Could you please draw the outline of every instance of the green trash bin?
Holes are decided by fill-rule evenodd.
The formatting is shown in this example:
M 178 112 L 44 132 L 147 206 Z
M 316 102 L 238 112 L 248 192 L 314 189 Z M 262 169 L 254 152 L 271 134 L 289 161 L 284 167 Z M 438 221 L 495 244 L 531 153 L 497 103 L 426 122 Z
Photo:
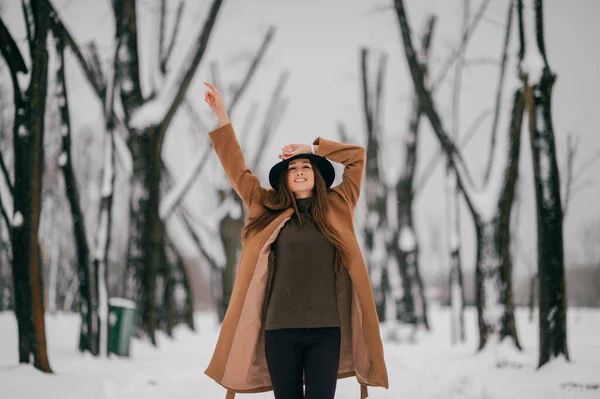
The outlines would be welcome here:
M 136 307 L 134 302 L 130 300 L 122 298 L 109 298 L 109 352 L 120 356 L 129 357 L 130 341 L 135 322 L 135 313 Z

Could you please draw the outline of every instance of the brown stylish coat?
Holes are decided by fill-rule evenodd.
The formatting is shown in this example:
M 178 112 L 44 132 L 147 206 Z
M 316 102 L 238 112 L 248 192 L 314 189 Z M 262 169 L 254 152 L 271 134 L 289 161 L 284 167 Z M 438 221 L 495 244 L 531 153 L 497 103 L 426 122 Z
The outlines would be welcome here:
M 388 387 L 388 379 L 379 327 L 371 285 L 363 257 L 354 230 L 354 210 L 358 200 L 363 176 L 366 156 L 363 147 L 338 143 L 318 137 L 313 144 L 318 145 L 317 154 L 344 165 L 343 182 L 328 191 L 329 211 L 328 220 L 342 241 L 347 261 L 343 277 L 337 279 L 338 309 L 341 327 L 341 351 L 338 378 L 355 376 L 361 386 L 361 398 L 367 397 L 367 386 Z M 249 236 L 244 242 L 229 307 L 224 318 L 214 352 L 205 374 L 227 389 L 227 398 L 233 398 L 236 393 L 254 393 L 272 390 L 264 350 L 263 306 L 266 292 L 270 248 L 283 225 L 293 215 L 293 208 L 288 208 L 262 231 Z M 233 187 L 249 210 L 248 217 L 251 221 L 266 211 L 260 199 L 262 188 L 258 178 L 252 174 L 246 164 L 233 128 L 230 123 L 209 133 L 214 148 Z

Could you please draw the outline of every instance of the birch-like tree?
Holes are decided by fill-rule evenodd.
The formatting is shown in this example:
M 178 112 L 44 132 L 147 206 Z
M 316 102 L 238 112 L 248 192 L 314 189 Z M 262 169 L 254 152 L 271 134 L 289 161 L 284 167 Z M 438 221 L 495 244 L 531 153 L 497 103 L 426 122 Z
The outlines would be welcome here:
M 38 238 L 39 223 L 41 211 L 41 195 L 44 158 L 44 123 L 48 82 L 48 62 L 47 41 L 49 26 L 49 11 L 45 0 L 26 0 L 22 2 L 26 28 L 30 62 L 28 67 L 15 41 L 0 17 L 0 50 L 9 69 L 13 87 L 14 109 L 13 132 L 14 160 L 14 182 L 8 181 L 12 198 L 2 198 L 4 209 L 11 209 L 4 217 L 9 221 L 10 236 L 12 243 L 12 269 L 15 298 L 15 312 L 17 320 L 19 343 L 19 363 L 28 363 L 32 361 L 36 368 L 45 372 L 52 372 L 47 354 L 44 315 L 44 296 L 41 253 Z
M 457 186 L 463 195 L 474 221 L 477 244 L 476 267 L 476 277 L 479 335 L 479 349 L 483 349 L 488 341 L 493 338 L 498 342 L 509 336 L 517 348 L 520 348 L 514 320 L 511 286 L 511 262 L 509 254 L 509 222 L 515 183 L 517 179 L 520 142 L 520 131 L 524 106 L 522 91 L 517 89 L 513 95 L 513 104 L 510 114 L 510 120 L 506 134 L 496 134 L 497 124 L 492 124 L 492 135 L 494 139 L 489 158 L 491 163 L 489 177 L 485 179 L 481 188 L 477 189 L 455 144 L 450 140 L 446 126 L 440 117 L 432 95 L 431 83 L 425 78 L 412 43 L 411 33 L 403 1 L 395 0 L 394 4 L 399 24 L 404 51 L 415 88 L 436 136 L 449 159 L 450 165 L 455 172 Z M 496 95 L 497 101 L 496 113 L 500 114 L 501 110 L 499 99 L 503 97 L 501 93 Z M 500 69 L 500 88 L 502 85 L 505 69 L 503 64 Z M 508 16 L 512 17 L 513 5 L 511 1 Z M 510 31 L 511 22 L 507 22 L 507 36 Z M 504 155 L 502 162 L 493 162 L 500 158 L 500 154 Z
M 552 359 L 562 355 L 569 361 L 566 324 L 567 306 L 564 263 L 563 212 L 552 113 L 552 91 L 557 75 L 551 70 L 546 52 L 544 34 L 543 0 L 517 0 L 520 45 L 519 60 L 519 75 L 523 83 L 529 124 L 528 128 L 532 153 L 537 216 L 539 307 L 539 354 L 538 367 L 541 367 Z

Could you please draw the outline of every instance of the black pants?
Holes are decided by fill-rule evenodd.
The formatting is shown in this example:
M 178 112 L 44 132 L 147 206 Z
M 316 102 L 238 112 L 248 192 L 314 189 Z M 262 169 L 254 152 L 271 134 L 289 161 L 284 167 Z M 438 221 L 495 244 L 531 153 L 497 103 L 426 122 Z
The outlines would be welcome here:
M 300 328 L 269 330 L 265 331 L 265 351 L 267 363 L 274 390 L 275 399 L 333 399 L 335 394 L 340 353 L 340 345 L 341 333 L 339 327 L 330 327 L 326 328 Z M 303 392 L 303 372 L 305 379 L 305 392 Z

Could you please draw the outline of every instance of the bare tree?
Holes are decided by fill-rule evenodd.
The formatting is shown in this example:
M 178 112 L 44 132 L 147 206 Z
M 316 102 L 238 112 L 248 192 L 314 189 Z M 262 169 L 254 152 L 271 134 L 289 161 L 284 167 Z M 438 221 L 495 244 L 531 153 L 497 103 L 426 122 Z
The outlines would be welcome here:
M 13 38 L 0 18 L 0 50 L 9 68 L 13 86 L 15 112 L 13 130 L 14 160 L 14 184 L 9 184 L 12 188 L 13 215 L 10 221 L 13 261 L 12 269 L 15 295 L 15 311 L 17 320 L 19 341 L 19 363 L 30 363 L 32 356 L 35 367 L 45 372 L 52 372 L 47 354 L 44 315 L 44 294 L 42 276 L 40 247 L 38 241 L 38 234 L 41 209 L 41 195 L 44 153 L 43 145 L 45 108 L 48 83 L 48 54 L 46 44 L 49 26 L 48 11 L 45 0 L 23 1 L 23 7 L 31 64 L 28 68 Z M 17 74 L 23 74 L 27 79 L 22 80 L 17 79 Z M 24 80 L 27 81 L 26 88 L 22 87 Z M 4 218 L 8 221 L 8 213 Z
M 85 220 L 81 205 L 78 186 L 74 172 L 71 154 L 71 129 L 67 88 L 65 74 L 64 40 L 60 36 L 56 38 L 57 61 L 56 66 L 56 96 L 58 100 L 60 119 L 60 129 L 62 148 L 58 161 L 63 173 L 66 192 L 71 211 L 74 239 L 77 252 L 77 272 L 79 284 L 80 308 L 82 326 L 80 330 L 79 351 L 88 351 L 95 355 L 99 354 L 97 336 L 92 336 L 97 318 L 94 290 L 90 273 L 90 254 L 85 225 Z
M 411 115 L 405 140 L 404 157 L 404 167 L 395 188 L 397 213 L 397 224 L 392 232 L 390 246 L 402 275 L 404 296 L 403 301 L 405 310 L 411 310 L 414 325 L 422 325 L 429 331 L 426 296 L 419 266 L 420 253 L 413 214 L 414 202 L 414 184 L 417 165 L 419 130 L 423 110 L 419 96 L 415 93 L 412 103 Z M 427 77 L 428 71 L 429 51 L 436 20 L 435 15 L 428 18 L 422 38 L 419 58 L 423 72 Z
M 564 263 L 563 220 L 563 213 L 551 107 L 552 91 L 557 75 L 550 68 L 545 48 L 544 33 L 543 0 L 528 1 L 525 8 L 523 0 L 518 0 L 519 32 L 521 46 L 519 54 L 519 73 L 523 83 L 529 122 L 530 143 L 532 152 L 537 215 L 539 302 L 539 356 L 538 367 L 541 367 L 553 358 L 563 355 L 569 361 L 569 355 L 567 344 L 566 317 L 567 310 Z M 535 36 L 536 44 L 532 52 L 526 53 L 527 41 Z M 536 62 L 524 63 L 526 57 Z M 529 15 L 530 19 L 524 18 L 524 9 Z
M 457 177 L 457 185 L 464 197 L 474 221 L 477 240 L 477 255 L 476 259 L 478 316 L 480 337 L 479 348 L 483 349 L 491 336 L 495 336 L 499 342 L 506 337 L 511 338 L 517 348 L 521 348 L 516 333 L 511 295 L 511 266 L 508 248 L 508 226 L 515 183 L 517 178 L 520 141 L 520 130 L 524 103 L 521 91 L 515 92 L 508 133 L 498 137 L 508 141 L 508 151 L 504 163 L 494 162 L 490 176 L 482 192 L 477 192 L 460 153 L 449 137 L 433 100 L 429 82 L 424 80 L 424 74 L 415 54 L 403 0 L 394 0 L 406 57 L 414 85 L 434 132 L 448 157 Z M 495 145 L 494 152 L 501 147 Z M 509 11 L 513 10 L 511 2 Z M 507 24 L 510 30 L 510 20 Z
M 114 72 L 117 78 L 114 90 L 119 93 L 119 99 L 124 112 L 124 119 L 117 119 L 112 110 L 105 114 L 105 118 L 115 118 L 115 124 L 123 126 L 127 133 L 127 143 L 133 160 L 132 182 L 130 252 L 129 261 L 138 278 L 139 294 L 134 294 L 139 300 L 142 329 L 155 344 L 155 331 L 159 325 L 156 299 L 158 273 L 164 260 L 164 224 L 158 214 L 161 194 L 160 185 L 162 173 L 162 146 L 166 132 L 179 106 L 182 102 L 205 51 L 223 0 L 214 0 L 210 6 L 205 24 L 200 29 L 188 58 L 175 72 L 168 65 L 172 47 L 171 43 L 164 51 L 163 35 L 160 40 L 160 55 L 156 69 L 163 69 L 168 75 L 161 88 L 153 87 L 149 96 L 144 98 L 142 92 L 138 46 L 136 0 L 114 1 L 113 7 L 116 24 L 115 48 L 119 47 Z M 53 22 L 56 35 L 63 35 L 66 44 L 70 46 L 99 98 L 105 103 L 107 99 L 107 85 L 93 54 L 86 58 L 57 17 Z M 172 36 L 172 42 L 176 36 L 176 27 Z M 150 73 L 155 79 L 156 74 Z
M 368 63 L 368 49 L 364 48 L 360 50 L 363 103 L 367 141 L 366 147 L 367 159 L 365 170 L 365 187 L 367 214 L 364 229 L 367 262 L 374 293 L 378 317 L 381 322 L 386 321 L 386 300 L 390 289 L 388 276 L 389 272 L 387 265 L 388 260 L 386 244 L 386 231 L 388 227 L 387 206 L 387 189 L 380 172 L 384 169 L 380 167 L 381 123 L 383 82 L 387 60 L 387 54 L 380 55 L 375 91 L 371 89 L 369 82 Z M 397 306 L 403 306 L 403 292 L 399 281 L 392 293 L 397 302 Z M 404 312 L 398 311 L 398 316 L 405 316 Z M 407 313 L 412 309 L 405 309 Z

